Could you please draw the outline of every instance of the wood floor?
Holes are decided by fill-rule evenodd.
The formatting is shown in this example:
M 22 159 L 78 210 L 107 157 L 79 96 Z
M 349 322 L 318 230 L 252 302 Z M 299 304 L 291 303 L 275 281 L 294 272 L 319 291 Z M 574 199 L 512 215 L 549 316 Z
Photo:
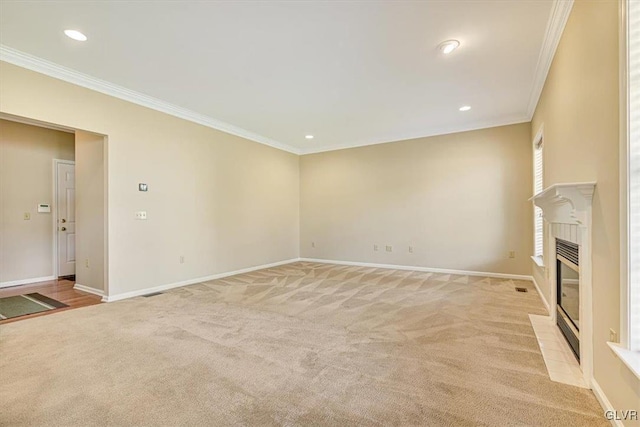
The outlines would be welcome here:
M 101 303 L 101 297 L 73 289 L 74 281 L 63 279 L 0 289 L 0 298 L 30 293 L 38 293 L 61 302 L 69 306 L 68 307 L 17 317 L 0 321 L 0 324 L 4 324 L 35 317 L 53 314 L 62 311 Z

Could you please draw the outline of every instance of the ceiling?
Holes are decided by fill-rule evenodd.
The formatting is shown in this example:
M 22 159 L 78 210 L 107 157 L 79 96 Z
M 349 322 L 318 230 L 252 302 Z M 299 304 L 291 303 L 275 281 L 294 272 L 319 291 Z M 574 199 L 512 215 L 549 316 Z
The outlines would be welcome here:
M 528 121 L 536 102 L 564 22 L 558 23 L 558 2 L 551 0 L 483 1 L 324 1 L 134 2 L 6 1 L 0 2 L 0 40 L 3 59 L 56 76 L 57 70 L 68 79 L 161 110 L 297 153 L 322 151 Z M 436 46 L 446 39 L 458 39 L 462 45 L 450 55 L 443 55 Z M 73 41 L 62 33 L 69 28 L 80 30 L 89 37 L 87 42 Z M 461 105 L 471 105 L 471 111 L 459 112 Z

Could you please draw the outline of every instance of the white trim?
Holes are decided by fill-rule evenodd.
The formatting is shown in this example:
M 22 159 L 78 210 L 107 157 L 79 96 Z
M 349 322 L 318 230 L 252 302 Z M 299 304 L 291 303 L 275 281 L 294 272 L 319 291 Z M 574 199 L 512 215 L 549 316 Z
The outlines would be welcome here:
M 630 142 L 629 137 L 630 113 L 630 100 L 628 88 L 629 71 L 628 30 L 628 20 L 627 1 L 619 2 L 620 14 L 619 45 L 619 92 L 620 144 L 619 174 L 620 186 L 620 281 L 620 328 L 619 335 L 621 344 L 629 348 L 631 342 L 629 334 L 630 328 L 630 287 L 629 274 L 630 270 L 629 259 L 630 246 L 629 237 L 629 221 L 630 217 L 629 202 L 629 160 Z
M 538 176 L 539 178 L 540 189 L 544 189 L 544 123 L 540 125 L 540 126 L 532 142 L 532 156 L 533 178 L 533 191 L 534 195 L 538 190 Z M 533 250 L 534 260 L 539 266 L 543 267 L 544 247 L 544 219 L 538 217 L 538 209 L 533 203 L 533 226 L 534 232 L 533 241 Z M 539 232 L 542 236 L 542 253 L 539 253 L 537 244 L 539 235 Z M 538 170 L 537 166 L 538 162 L 538 154 L 540 154 L 540 174 L 538 175 Z M 537 228 L 540 223 L 541 229 Z
M 187 109 L 161 100 L 85 74 L 57 64 L 0 44 L 0 60 L 24 68 L 58 79 L 136 104 L 214 129 L 295 154 L 299 154 L 299 150 L 289 145 L 266 137 Z
M 544 124 L 545 123 L 541 124 L 533 140 L 533 145 L 535 150 L 537 143 L 542 140 L 544 136 Z
M 530 257 L 537 266 L 541 268 L 545 268 L 544 261 L 542 256 L 532 256 Z
M 564 29 L 569 17 L 573 4 L 573 0 L 555 0 L 553 4 L 546 30 L 544 39 L 536 67 L 532 88 L 527 108 L 527 116 L 530 120 L 533 116 L 546 81 L 553 59 L 561 38 Z
M 58 278 L 59 269 L 58 260 L 58 212 L 57 208 L 58 194 L 58 164 L 66 164 L 75 165 L 75 161 L 59 159 L 53 159 L 53 199 L 51 205 L 52 212 L 53 230 L 53 274 L 54 278 Z
M 19 116 L 14 115 L 2 112 L 0 112 L 0 119 L 28 125 L 40 127 L 58 131 L 73 134 L 75 134 L 75 129 L 63 126 L 41 121 Z
M 595 183 L 579 183 L 555 184 L 531 198 L 535 204 L 543 209 L 545 219 L 550 223 L 547 229 L 548 254 L 549 258 L 547 276 L 550 286 L 551 317 L 555 320 L 557 311 L 556 242 L 558 238 L 572 241 L 579 245 L 580 272 L 580 330 L 579 334 L 580 344 L 580 365 L 585 383 L 590 384 L 593 377 L 593 317 L 592 272 L 592 200 L 595 189 Z
M 295 258 L 268 264 L 260 265 L 234 271 L 221 273 L 203 277 L 181 281 L 114 295 L 105 295 L 102 300 L 105 302 L 112 302 L 144 295 L 151 293 L 164 291 L 175 288 L 223 278 L 250 272 L 279 266 L 301 261 L 327 264 L 346 265 L 403 270 L 421 271 L 448 274 L 455 274 L 488 277 L 533 281 L 533 276 L 485 272 L 444 269 L 428 268 L 416 266 L 407 266 L 369 263 L 329 260 L 306 258 Z
M 36 283 L 50 281 L 57 279 L 55 276 L 45 276 L 43 277 L 31 278 L 27 279 L 13 280 L 15 281 L 0 282 L 0 288 L 4 288 L 8 287 L 17 286 Z
M 595 190 L 596 182 L 581 182 L 579 183 L 561 183 L 553 184 L 529 199 L 533 201 L 535 205 L 543 209 L 544 217 L 550 224 L 554 223 L 575 224 L 585 226 L 590 219 L 590 212 L 593 195 Z
M 300 261 L 300 258 L 295 258 L 272 263 L 250 267 L 243 269 L 206 276 L 157 286 L 113 295 L 105 295 L 102 300 L 104 302 L 112 302 L 163 291 L 175 288 L 199 283 L 223 278 L 236 275 L 288 264 Z
M 75 289 L 84 292 L 99 296 L 104 297 L 104 292 L 101 290 L 90 287 L 76 283 L 75 283 L 73 287 Z
M 94 77 L 0 44 L 0 60 L 24 68 L 114 97 L 214 129 L 295 154 L 303 155 L 352 148 L 468 131 L 529 122 L 534 113 L 561 36 L 569 16 L 574 0 L 554 0 L 541 50 L 538 59 L 534 78 L 526 112 L 502 117 L 498 119 L 474 122 L 462 127 L 438 127 L 422 133 L 402 134 L 382 140 L 372 140 L 314 148 L 310 147 L 300 148 L 266 137 L 236 126 L 161 100 Z
M 498 119 L 474 122 L 462 127 L 438 127 L 427 132 L 406 134 L 399 135 L 382 140 L 371 140 L 320 147 L 299 148 L 266 137 L 238 127 L 144 94 L 128 89 L 57 64 L 0 44 L 0 60 L 61 80 L 130 102 L 217 130 L 298 155 L 317 153 L 366 146 L 461 132 L 529 122 L 531 117 L 521 113 L 502 117 Z
M 633 351 L 626 348 L 617 343 L 607 342 L 608 345 L 615 354 L 640 381 L 640 352 Z
M 534 285 L 546 309 L 549 314 L 551 315 L 551 309 L 549 304 L 546 298 L 542 292 L 540 287 L 535 279 L 535 276 L 532 276 L 531 278 Z
M 300 258 L 300 261 L 342 265 L 356 266 L 378 268 L 401 270 L 406 270 L 437 273 L 477 276 L 532 281 L 533 277 L 529 275 L 520 275 L 500 273 L 472 271 L 448 269 L 432 268 L 417 266 L 396 265 L 360 262 L 344 261 L 330 260 L 310 258 Z
M 604 411 L 615 411 L 615 409 L 595 379 L 596 378 L 592 378 L 590 384 L 591 384 L 591 388 L 596 398 L 600 404 Z M 621 420 L 611 420 L 611 425 L 615 427 L 624 427 L 624 426 Z

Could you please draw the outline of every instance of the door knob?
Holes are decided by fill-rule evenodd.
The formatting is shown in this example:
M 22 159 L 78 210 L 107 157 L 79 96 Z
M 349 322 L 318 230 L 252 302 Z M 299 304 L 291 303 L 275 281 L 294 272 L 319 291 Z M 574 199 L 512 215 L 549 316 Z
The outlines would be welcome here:
M 66 227 L 61 227 L 60 231 L 61 230 L 62 231 L 66 231 Z
M 61 219 L 60 222 L 62 223 L 66 223 L 66 219 Z

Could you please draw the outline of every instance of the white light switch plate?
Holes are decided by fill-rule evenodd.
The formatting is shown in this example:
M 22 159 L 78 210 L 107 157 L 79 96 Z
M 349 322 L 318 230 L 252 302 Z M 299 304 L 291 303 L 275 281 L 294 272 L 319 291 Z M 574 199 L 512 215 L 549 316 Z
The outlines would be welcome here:
M 147 218 L 147 212 L 145 211 L 139 211 L 135 213 L 135 218 L 139 220 L 146 220 Z

